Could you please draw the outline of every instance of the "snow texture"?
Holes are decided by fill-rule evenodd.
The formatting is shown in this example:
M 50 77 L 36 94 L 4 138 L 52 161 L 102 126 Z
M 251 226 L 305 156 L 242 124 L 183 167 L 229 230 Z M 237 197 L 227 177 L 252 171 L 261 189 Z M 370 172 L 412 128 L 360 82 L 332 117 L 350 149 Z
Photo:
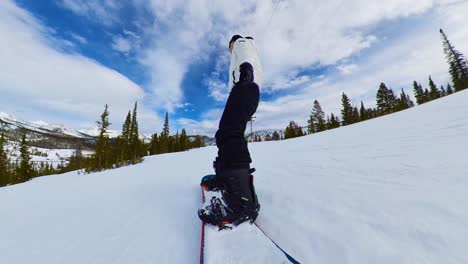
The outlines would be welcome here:
M 219 231 L 219 228 L 209 225 L 205 225 L 204 264 L 212 264 L 223 263 L 227 264 L 244 263 L 249 263 L 290 264 L 287 258 L 255 225 L 246 224 L 242 224 L 230 230 L 223 230 Z M 222 198 L 221 192 L 204 192 L 206 200 L 204 206 L 209 205 L 212 197 Z M 248 254 L 252 249 L 255 249 L 254 254 Z
M 253 143 L 250 147 L 256 169 L 255 182 L 259 200 L 262 206 L 257 223 L 284 249 L 302 263 L 355 264 L 372 263 L 448 263 L 468 263 L 468 168 L 466 158 L 468 147 L 468 90 L 399 113 L 326 132 L 286 141 Z M 211 172 L 211 162 L 216 154 L 215 146 L 186 152 L 147 157 L 142 164 L 82 176 L 74 172 L 61 175 L 38 178 L 23 184 L 0 188 L 0 263 L 197 263 L 199 255 L 200 227 L 197 210 L 201 203 L 199 183 L 201 176 Z M 237 230 L 218 234 L 234 242 L 208 254 L 210 259 L 215 259 L 236 247 L 246 255 L 255 256 L 258 252 L 246 225 Z M 271 251 L 272 256 L 277 256 L 279 252 Z M 210 238 L 206 243 L 217 243 Z

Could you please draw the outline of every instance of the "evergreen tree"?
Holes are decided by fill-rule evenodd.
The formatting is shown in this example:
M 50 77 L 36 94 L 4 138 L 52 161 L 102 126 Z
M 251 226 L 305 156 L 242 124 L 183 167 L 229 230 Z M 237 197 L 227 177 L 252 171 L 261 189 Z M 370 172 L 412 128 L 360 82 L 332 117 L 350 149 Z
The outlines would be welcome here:
M 311 113 L 309 118 L 308 120 L 307 133 L 310 134 L 315 133 L 317 129 L 316 128 L 317 125 L 316 125 L 314 121 L 313 114 Z
M 346 94 L 344 92 L 342 95 L 342 107 L 341 113 L 344 127 L 346 125 L 352 124 L 353 122 L 353 108 L 351 104 L 350 100 Z
M 309 133 L 320 132 L 326 130 L 326 125 L 325 118 L 324 120 L 325 115 L 318 101 L 316 100 L 315 99 L 312 112 L 310 118 L 309 127 L 312 123 L 313 127 L 313 130 L 309 131 Z
M 430 100 L 434 100 L 440 98 L 440 92 L 437 88 L 430 75 L 429 77 L 429 85 L 430 89 L 429 92 L 429 96 Z
M 334 129 L 340 127 L 340 125 L 338 117 L 334 117 L 336 116 L 332 113 L 330 117 L 330 120 L 327 126 L 328 129 Z
M 400 98 L 398 99 L 398 103 L 397 110 L 399 111 L 404 110 L 410 108 L 414 106 L 414 103 L 409 96 L 409 95 L 406 94 L 403 88 L 401 89 Z
M 9 163 L 7 155 L 5 149 L 4 151 L 4 146 L 6 141 L 2 132 L 0 135 L 0 186 L 4 186 L 10 183 L 10 174 L 8 168 L 8 163 Z
M 449 95 L 453 93 L 453 90 L 450 84 L 448 84 L 447 87 L 447 95 Z
M 187 134 L 185 129 L 182 129 L 181 134 L 179 138 L 180 151 L 185 151 L 189 149 L 189 142 Z
M 133 164 L 138 162 L 141 161 L 141 146 L 142 144 L 139 138 L 139 131 L 137 117 L 137 102 L 135 102 L 134 108 L 131 121 L 130 128 L 130 148 L 129 148 L 131 155 L 130 160 Z
M 108 118 L 109 114 L 108 110 L 108 106 L 106 103 L 105 109 L 101 116 L 100 120 L 96 122 L 99 128 L 100 132 L 96 144 L 95 152 L 93 156 L 93 164 L 91 164 L 91 168 L 88 168 L 88 171 L 102 170 L 103 169 L 110 168 L 111 166 L 109 158 L 110 150 L 110 141 L 107 132 L 107 130 L 110 125 Z
M 280 136 L 280 134 L 276 131 L 274 131 L 272 136 L 272 140 L 277 141 L 281 139 Z
M 353 107 L 353 123 L 361 122 L 360 121 L 360 116 L 359 111 L 357 107 Z
M 443 86 L 444 85 L 441 85 L 440 92 L 440 97 L 443 97 L 447 95 L 446 91 Z
M 457 51 L 449 41 L 442 29 L 440 29 L 440 33 L 443 41 L 444 52 L 448 61 L 449 65 L 449 72 L 451 76 L 453 84 L 456 92 L 464 89 L 468 88 L 468 64 L 465 57 L 461 53 Z
M 377 108 L 380 113 L 384 115 L 388 114 L 393 112 L 394 106 L 396 100 L 391 89 L 388 89 L 384 83 L 381 83 L 377 93 Z
M 69 160 L 69 164 L 66 167 L 66 171 L 72 171 L 80 169 L 84 167 L 84 158 L 81 147 L 79 147 L 79 148 L 75 150 L 73 154 L 70 158 Z
M 428 102 L 431 101 L 430 94 L 429 90 L 427 89 L 428 88 L 424 89 L 424 94 L 423 99 L 424 97 L 424 102 Z
M 192 148 L 199 148 L 204 146 L 204 143 L 201 136 L 197 135 L 196 137 L 195 135 L 195 139 L 192 143 Z
M 424 91 L 423 91 L 421 86 L 415 80 L 413 83 L 413 89 L 417 104 L 419 105 L 424 103 Z
M 289 125 L 287 126 L 285 131 L 284 138 L 285 139 L 293 138 L 303 136 L 302 128 L 295 122 L 294 121 L 290 121 Z
M 178 130 L 177 129 L 176 135 L 174 137 L 174 148 L 173 152 L 179 152 L 180 150 L 180 138 Z
M 165 121 L 163 127 L 162 134 L 161 132 L 159 140 L 160 148 L 159 146 L 160 152 L 161 153 L 167 153 L 171 151 L 171 144 L 170 140 L 171 141 L 169 133 L 170 133 L 169 126 L 169 121 L 168 114 L 166 111 Z
M 168 112 L 166 112 L 165 120 L 163 128 L 163 130 L 162 134 L 166 134 L 164 135 L 168 136 L 170 135 L 169 124 Z
M 131 111 L 128 111 L 125 121 L 122 127 L 122 135 L 118 138 L 120 138 L 119 142 L 116 142 L 116 145 L 120 147 L 120 157 L 119 159 L 122 163 L 125 159 L 127 161 L 131 159 L 130 155 L 131 155 L 130 151 L 131 139 Z
M 152 138 L 150 144 L 150 150 L 149 148 L 150 155 L 160 154 L 159 145 L 158 134 L 156 133 L 152 135 Z
M 368 112 L 367 110 L 364 106 L 363 102 L 361 100 L 361 105 L 359 113 L 361 121 L 364 121 L 370 118 L 368 116 Z
M 30 180 L 34 175 L 34 170 L 32 166 L 31 159 L 29 151 L 29 146 L 25 134 L 23 134 L 20 146 L 20 163 L 18 168 L 17 169 L 17 182 L 24 182 Z

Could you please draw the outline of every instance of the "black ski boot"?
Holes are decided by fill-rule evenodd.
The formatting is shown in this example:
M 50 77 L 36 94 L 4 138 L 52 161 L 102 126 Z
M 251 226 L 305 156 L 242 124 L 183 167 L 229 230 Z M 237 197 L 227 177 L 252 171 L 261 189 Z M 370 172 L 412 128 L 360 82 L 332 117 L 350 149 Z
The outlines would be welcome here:
M 217 177 L 216 181 L 223 181 L 222 198 L 213 197 L 210 202 L 210 205 L 200 209 L 198 213 L 200 219 L 205 222 L 219 227 L 220 229 L 231 228 L 247 221 L 254 222 L 258 215 L 260 208 L 253 184 L 253 177 L 250 173 L 249 169 L 247 168 L 243 169 L 223 170 Z
M 200 184 L 203 189 L 207 191 L 219 191 L 224 189 L 222 180 L 220 180 L 220 177 L 216 176 L 217 175 L 224 169 L 219 158 L 216 158 L 213 162 L 213 166 L 215 173 L 215 175 L 212 174 L 204 176 L 202 179 Z M 250 168 L 252 169 L 249 169 L 250 174 L 254 173 L 256 171 L 255 168 Z

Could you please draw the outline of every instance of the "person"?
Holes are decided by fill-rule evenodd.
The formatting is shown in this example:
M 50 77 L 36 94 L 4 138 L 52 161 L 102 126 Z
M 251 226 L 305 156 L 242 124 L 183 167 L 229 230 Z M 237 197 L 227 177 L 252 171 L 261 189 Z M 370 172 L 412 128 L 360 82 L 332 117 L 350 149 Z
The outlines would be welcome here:
M 215 175 L 204 176 L 200 185 L 206 190 L 222 191 L 222 198 L 213 198 L 210 203 L 198 211 L 199 218 L 206 223 L 219 226 L 236 225 L 247 221 L 254 222 L 258 215 L 260 208 L 254 186 L 252 173 L 256 170 L 249 167 L 252 161 L 244 134 L 248 122 L 256 111 L 258 106 L 262 81 L 262 72 L 258 52 L 252 37 L 243 37 L 239 35 L 234 35 L 229 42 L 229 50 L 231 54 L 231 59 L 229 75 L 229 85 L 231 90 L 215 136 L 218 149 L 218 155 L 213 164 Z

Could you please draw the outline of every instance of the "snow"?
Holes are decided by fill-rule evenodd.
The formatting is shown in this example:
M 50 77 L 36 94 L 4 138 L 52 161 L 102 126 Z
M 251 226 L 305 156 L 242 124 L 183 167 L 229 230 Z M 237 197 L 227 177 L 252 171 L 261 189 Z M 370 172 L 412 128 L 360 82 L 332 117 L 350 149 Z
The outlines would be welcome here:
M 211 225 L 205 225 L 205 241 L 204 245 L 205 249 L 204 260 L 203 264 L 232 263 L 253 263 L 286 264 L 290 263 L 285 255 L 263 234 L 261 230 L 254 225 L 244 224 L 236 227 L 228 231 L 219 231 L 219 228 Z M 221 192 L 208 192 L 204 191 L 205 199 L 204 206 L 209 205 L 212 197 L 222 198 Z M 247 249 L 255 249 L 255 254 L 245 254 Z
M 254 175 L 258 197 L 262 207 L 257 222 L 281 247 L 302 263 L 468 263 L 466 248 L 468 244 L 468 168 L 465 155 L 468 148 L 468 90 L 399 113 L 330 131 L 291 140 L 250 144 L 251 152 L 257 171 Z M 149 157 L 141 164 L 99 173 L 80 175 L 76 172 L 39 178 L 23 184 L 0 188 L 0 234 L 0 263 L 197 263 L 199 255 L 200 223 L 196 212 L 201 203 L 199 181 L 202 176 L 212 172 L 211 163 L 216 154 L 215 146 L 184 152 Z M 222 241 L 235 241 L 237 250 L 246 256 L 255 257 L 257 244 L 253 245 L 245 227 L 236 231 L 219 233 L 217 239 Z M 207 253 L 212 261 L 232 249 L 226 244 L 215 252 Z M 279 253 L 271 250 L 272 257 Z
M 71 157 L 75 153 L 76 149 L 50 149 L 35 147 L 29 147 L 30 156 L 32 161 L 34 165 L 38 166 L 42 163 L 47 164 L 51 164 L 55 169 L 60 164 L 64 165 L 68 164 L 67 159 Z M 13 162 L 20 158 L 20 144 L 17 142 L 7 141 L 5 145 L 5 149 L 8 157 Z M 83 156 L 89 156 L 93 154 L 93 151 L 83 150 L 82 152 Z
M 91 136 L 82 133 L 74 129 L 68 127 L 62 124 L 49 124 L 43 121 L 27 121 L 21 120 L 12 115 L 0 111 L 0 120 L 12 125 L 7 125 L 7 128 L 11 126 L 18 128 L 24 128 L 33 131 L 41 133 L 57 133 L 69 136 L 81 138 L 87 138 Z

